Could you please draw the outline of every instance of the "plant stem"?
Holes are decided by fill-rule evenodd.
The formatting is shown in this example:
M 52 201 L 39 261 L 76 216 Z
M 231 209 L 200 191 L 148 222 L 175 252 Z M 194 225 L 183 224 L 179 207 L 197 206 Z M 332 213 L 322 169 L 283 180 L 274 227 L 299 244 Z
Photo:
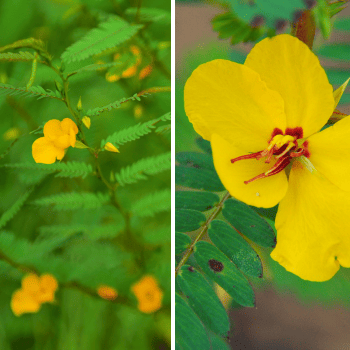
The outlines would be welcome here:
M 296 37 L 307 45 L 312 50 L 316 27 L 314 18 L 312 13 L 311 10 L 305 10 L 300 17 L 297 22 L 292 23 L 292 27 L 291 34 Z
M 218 204 L 213 212 L 206 221 L 199 233 L 186 251 L 184 255 L 176 268 L 175 273 L 175 277 L 178 273 L 181 268 L 187 261 L 191 255 L 197 242 L 202 239 L 202 238 L 205 234 L 210 224 L 218 215 L 221 211 L 224 203 L 230 196 L 229 192 L 227 192 Z

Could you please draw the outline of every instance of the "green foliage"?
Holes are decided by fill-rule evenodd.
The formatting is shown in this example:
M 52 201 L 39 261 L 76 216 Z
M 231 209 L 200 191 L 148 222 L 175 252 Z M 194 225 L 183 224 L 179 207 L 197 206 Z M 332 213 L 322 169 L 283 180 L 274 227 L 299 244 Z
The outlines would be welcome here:
M 101 148 L 103 148 L 106 143 L 109 142 L 114 144 L 118 147 L 124 144 L 138 139 L 145 135 L 151 133 L 157 123 L 161 121 L 165 121 L 170 119 L 170 112 L 161 117 L 156 119 L 151 120 L 145 123 L 140 123 L 134 126 L 118 131 L 111 135 L 107 137 L 107 139 L 101 141 Z
M 85 178 L 85 177 L 93 172 L 91 164 L 87 164 L 82 162 L 73 161 L 65 163 L 44 164 L 23 163 L 19 164 L 13 163 L 7 164 L 3 164 L 2 167 L 20 169 L 27 169 L 33 171 L 41 171 L 45 173 L 55 173 L 55 177 L 66 177 L 70 178 L 79 177 Z
M 137 183 L 140 180 L 145 180 L 148 178 L 147 175 L 154 175 L 164 171 L 170 169 L 171 165 L 171 153 L 169 152 L 158 156 L 150 157 L 142 159 L 125 168 L 121 168 L 120 172 L 115 174 L 115 177 L 119 185 L 124 186 L 127 184 Z
M 131 208 L 131 212 L 135 215 L 137 215 L 141 217 L 154 216 L 154 215 L 165 211 L 169 211 L 171 208 L 171 191 L 167 189 L 159 191 L 146 196 L 133 204 Z
M 17 87 L 7 84 L 0 83 L 0 95 L 9 95 L 24 96 L 28 96 L 39 97 L 36 99 L 48 98 L 52 98 L 60 100 L 62 100 L 62 98 L 61 94 L 57 91 L 55 92 L 48 90 L 43 89 L 41 86 L 33 86 L 28 88 Z
M 11 207 L 1 215 L 0 220 L 0 228 L 3 228 L 7 223 L 10 220 L 15 216 L 24 204 L 30 195 L 32 193 L 33 189 L 29 189 L 17 199 Z
M 109 200 L 109 196 L 105 194 L 101 193 L 94 193 L 84 192 L 80 193 L 76 192 L 71 192 L 67 193 L 61 193 L 47 197 L 41 198 L 34 201 L 31 203 L 40 206 L 49 206 L 53 205 L 55 210 L 74 210 L 79 208 L 90 209 L 94 209 L 100 207 Z
M 30 61 L 34 60 L 35 56 L 30 52 L 21 52 L 21 51 L 18 53 L 11 53 L 13 52 L 1 53 L 0 56 L 0 61 Z
M 75 43 L 64 52 L 61 57 L 66 63 L 84 60 L 107 49 L 120 45 L 133 37 L 142 26 L 140 25 L 132 25 L 121 18 L 116 16 L 109 19 L 107 22 L 101 23 L 99 28 L 93 29 L 88 33 L 79 41 Z

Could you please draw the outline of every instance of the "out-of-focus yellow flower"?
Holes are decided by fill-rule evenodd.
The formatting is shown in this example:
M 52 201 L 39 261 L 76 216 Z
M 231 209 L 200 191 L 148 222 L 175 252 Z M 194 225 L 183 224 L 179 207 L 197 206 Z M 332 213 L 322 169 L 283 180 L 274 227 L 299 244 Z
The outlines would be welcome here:
M 3 138 L 6 141 L 15 139 L 20 135 L 20 131 L 19 128 L 15 127 L 9 129 L 4 133 Z
M 97 292 L 100 297 L 107 300 L 114 300 L 117 298 L 118 294 L 118 292 L 113 288 L 106 285 L 101 285 L 100 287 L 99 285 Z
M 61 121 L 54 119 L 47 122 L 44 127 L 44 137 L 40 138 L 33 142 L 32 149 L 32 154 L 34 159 L 36 163 L 52 164 L 57 160 L 55 159 L 61 160 L 65 154 L 65 150 L 70 146 L 74 147 L 76 140 L 76 134 L 78 133 L 78 129 L 75 123 L 69 118 L 66 118 Z
M 110 74 L 108 71 L 106 74 L 106 80 L 109 82 L 115 82 L 119 80 L 120 78 L 121 77 L 115 74 Z
M 150 275 L 146 275 L 138 282 L 132 286 L 132 290 L 138 300 L 138 308 L 141 312 L 148 313 L 152 313 L 160 309 L 162 305 L 163 293 L 159 287 L 157 281 L 154 277 Z
M 110 152 L 114 152 L 119 153 L 119 151 L 112 143 L 108 142 L 107 142 L 104 147 L 105 149 L 106 150 Z
M 148 65 L 141 69 L 141 71 L 139 73 L 139 79 L 141 80 L 145 78 L 151 74 L 153 68 L 152 65 Z
M 22 287 L 14 292 L 12 296 L 11 304 L 11 308 L 13 312 L 16 316 L 20 316 L 24 313 L 33 313 L 39 311 L 42 303 L 49 302 L 53 302 L 54 300 L 55 293 L 58 288 L 58 283 L 54 276 L 49 274 L 45 274 L 40 277 L 35 274 L 29 274 L 23 278 L 22 283 Z
M 135 75 L 137 71 L 137 66 L 135 65 L 133 66 L 132 66 L 128 68 L 124 71 L 123 70 L 122 76 L 123 78 L 127 78 L 131 77 Z
M 139 104 L 135 106 L 134 109 L 134 117 L 138 119 L 139 118 L 142 116 L 143 112 L 143 108 L 141 104 Z
M 82 120 L 83 124 L 89 129 L 90 129 L 91 123 L 91 119 L 89 117 L 85 116 L 82 118 Z

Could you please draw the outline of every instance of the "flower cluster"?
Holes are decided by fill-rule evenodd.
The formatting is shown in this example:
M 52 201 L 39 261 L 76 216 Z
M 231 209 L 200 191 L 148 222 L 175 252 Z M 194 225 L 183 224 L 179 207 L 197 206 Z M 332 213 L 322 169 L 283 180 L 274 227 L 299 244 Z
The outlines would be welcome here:
M 302 42 L 294 37 L 285 34 L 262 40 L 249 52 L 244 65 L 225 60 L 215 60 L 199 66 L 192 74 L 185 85 L 185 107 L 187 115 L 198 133 L 211 143 L 215 168 L 223 184 L 232 196 L 250 205 L 267 208 L 280 204 L 275 222 L 277 232 L 277 244 L 270 256 L 289 271 L 306 280 L 323 281 L 330 279 L 341 266 L 350 268 L 350 222 L 347 218 L 350 211 L 350 116 L 321 131 L 333 113 L 348 82 L 334 92 L 316 55 Z
M 61 121 L 54 119 L 50 120 L 46 123 L 43 128 L 44 136 L 36 140 L 35 141 L 32 146 L 32 154 L 34 159 L 36 163 L 53 164 L 56 160 L 56 159 L 60 160 L 64 157 L 66 149 L 71 146 L 74 147 L 76 140 L 76 135 L 78 132 L 78 127 L 70 118 L 66 118 Z
M 113 68 L 106 73 L 106 80 L 109 82 L 115 82 L 123 78 L 130 78 L 136 76 L 138 73 L 138 79 L 141 80 L 145 78 L 151 74 L 153 68 L 151 64 L 149 64 L 140 69 L 139 69 L 141 65 L 142 59 L 141 51 L 138 47 L 133 45 L 128 50 L 128 52 L 124 53 L 115 53 L 113 57 L 113 61 L 120 63 L 123 68 L 125 64 L 124 62 L 126 58 L 128 63 L 127 67 L 120 72 L 120 67 Z M 105 63 L 101 61 L 100 63 Z
M 25 313 L 34 313 L 39 311 L 42 304 L 48 302 L 53 302 L 54 300 L 55 293 L 58 288 L 58 284 L 54 276 L 49 274 L 45 274 L 39 277 L 35 274 L 29 274 L 22 279 L 21 288 L 15 291 L 12 296 L 11 304 L 11 308 L 13 312 L 17 317 Z
M 147 275 L 142 278 L 142 279 L 132 286 L 132 290 L 138 300 L 138 308 L 141 312 L 146 313 L 152 313 L 160 309 L 162 304 L 163 292 L 159 287 L 156 279 L 153 276 Z

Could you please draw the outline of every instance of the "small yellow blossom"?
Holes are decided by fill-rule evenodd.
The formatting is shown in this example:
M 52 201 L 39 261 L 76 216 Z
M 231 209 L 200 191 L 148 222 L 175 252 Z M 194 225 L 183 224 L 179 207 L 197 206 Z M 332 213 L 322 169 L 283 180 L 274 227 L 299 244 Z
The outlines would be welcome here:
M 78 133 L 78 129 L 75 123 L 69 118 L 65 118 L 63 121 L 55 120 L 57 119 L 49 120 L 44 126 L 44 137 L 40 138 L 33 142 L 32 149 L 32 154 L 34 159 L 36 163 L 53 164 L 56 160 L 56 159 L 60 160 L 64 157 L 66 149 L 70 146 L 74 147 L 76 140 L 76 134 Z
M 42 303 L 49 302 L 53 302 L 54 300 L 55 293 L 58 288 L 57 280 L 53 276 L 49 274 L 45 274 L 40 277 L 35 274 L 29 274 L 23 278 L 22 283 L 21 289 L 15 291 L 12 296 L 11 304 L 11 308 L 13 312 L 16 316 L 20 316 L 24 313 L 33 313 L 39 311 Z
M 162 290 L 159 287 L 156 279 L 153 276 L 147 275 L 142 278 L 142 279 L 132 286 L 132 290 L 138 300 L 138 308 L 141 312 L 148 313 L 152 313 L 160 309 L 162 304 L 163 294 Z
M 108 71 L 106 74 L 106 80 L 109 82 L 115 82 L 119 80 L 120 78 L 121 77 L 115 74 L 110 74 Z
M 119 151 L 112 143 L 108 142 L 107 142 L 104 147 L 105 149 L 106 150 L 110 152 L 114 152 L 119 153 Z
M 91 123 L 91 119 L 89 117 L 85 116 L 82 118 L 82 120 L 83 124 L 87 127 L 86 128 L 90 129 Z
M 123 70 L 122 76 L 123 78 L 127 78 L 131 77 L 135 75 L 137 71 L 137 66 L 135 65 L 133 66 L 132 66 L 128 68 L 124 71 Z
M 139 73 L 139 79 L 141 80 L 145 78 L 151 74 L 153 68 L 152 65 L 148 65 L 141 69 L 141 71 Z
M 117 298 L 118 294 L 118 292 L 113 288 L 106 285 L 101 285 L 100 287 L 99 285 L 97 292 L 100 297 L 107 300 L 114 300 Z
M 15 127 L 14 127 L 12 128 L 11 128 L 4 133 L 3 138 L 6 141 L 12 140 L 17 138 L 20 134 L 20 132 L 19 128 Z

